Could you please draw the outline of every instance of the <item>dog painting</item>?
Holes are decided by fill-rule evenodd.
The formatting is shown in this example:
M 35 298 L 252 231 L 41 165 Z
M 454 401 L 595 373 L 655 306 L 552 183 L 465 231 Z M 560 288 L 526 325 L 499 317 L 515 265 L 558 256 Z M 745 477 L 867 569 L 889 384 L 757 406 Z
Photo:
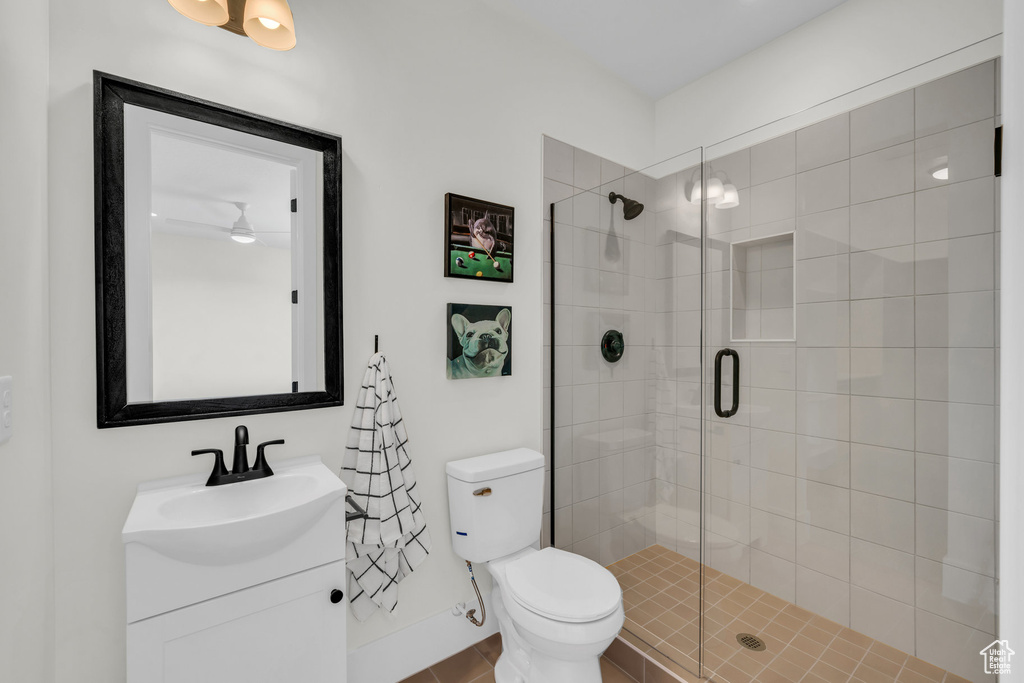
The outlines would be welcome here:
M 449 192 L 445 197 L 444 264 L 444 276 L 485 281 L 512 283 L 514 279 L 514 207 L 455 194 Z
M 448 346 L 447 379 L 466 379 L 505 376 L 512 374 L 512 313 L 510 307 L 486 305 L 452 304 L 447 305 L 447 326 Z

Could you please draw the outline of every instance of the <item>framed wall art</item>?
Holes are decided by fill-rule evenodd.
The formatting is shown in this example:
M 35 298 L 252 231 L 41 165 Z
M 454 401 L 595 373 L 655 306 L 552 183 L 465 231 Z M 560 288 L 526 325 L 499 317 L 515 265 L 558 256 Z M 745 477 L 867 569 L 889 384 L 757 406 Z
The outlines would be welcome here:
M 445 258 L 444 273 L 446 277 L 453 277 L 513 283 L 514 207 L 508 206 L 448 193 L 445 197 L 445 227 L 444 242 Z
M 482 305 L 448 303 L 447 308 L 447 379 L 465 379 L 504 376 L 512 375 L 512 312 L 510 306 Z

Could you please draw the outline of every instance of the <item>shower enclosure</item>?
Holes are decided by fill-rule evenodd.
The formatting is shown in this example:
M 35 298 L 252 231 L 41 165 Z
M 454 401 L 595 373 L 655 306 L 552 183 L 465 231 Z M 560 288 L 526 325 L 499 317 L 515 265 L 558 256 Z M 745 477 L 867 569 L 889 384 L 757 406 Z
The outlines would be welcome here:
M 545 190 L 551 238 L 550 383 L 551 494 L 545 540 L 609 566 L 623 587 L 627 619 L 622 638 L 670 670 L 720 681 L 986 681 L 982 652 L 996 639 L 998 284 L 997 63 L 988 62 L 844 113 L 749 134 L 635 172 L 555 140 L 545 140 Z M 605 360 L 601 342 L 607 331 L 622 332 L 621 359 Z M 613 192 L 635 203 L 608 201 Z

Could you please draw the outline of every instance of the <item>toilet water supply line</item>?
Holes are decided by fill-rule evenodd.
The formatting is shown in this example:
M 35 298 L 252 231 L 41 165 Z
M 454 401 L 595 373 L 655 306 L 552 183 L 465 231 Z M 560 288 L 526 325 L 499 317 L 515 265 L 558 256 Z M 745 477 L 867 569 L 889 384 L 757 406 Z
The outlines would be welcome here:
M 470 609 L 465 615 L 468 620 L 477 627 L 482 627 L 486 620 L 486 609 L 477 584 L 473 570 L 471 561 L 466 561 L 467 566 L 470 574 L 472 584 L 479 604 L 481 609 L 481 620 L 476 620 L 475 616 L 476 609 Z

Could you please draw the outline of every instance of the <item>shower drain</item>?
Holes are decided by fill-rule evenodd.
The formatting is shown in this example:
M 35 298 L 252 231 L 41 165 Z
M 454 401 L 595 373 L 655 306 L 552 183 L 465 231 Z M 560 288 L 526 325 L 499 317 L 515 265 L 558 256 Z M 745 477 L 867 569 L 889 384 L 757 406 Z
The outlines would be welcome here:
M 748 633 L 741 633 L 736 636 L 737 641 L 745 648 L 756 651 L 764 651 L 766 648 L 764 641 L 756 636 Z

